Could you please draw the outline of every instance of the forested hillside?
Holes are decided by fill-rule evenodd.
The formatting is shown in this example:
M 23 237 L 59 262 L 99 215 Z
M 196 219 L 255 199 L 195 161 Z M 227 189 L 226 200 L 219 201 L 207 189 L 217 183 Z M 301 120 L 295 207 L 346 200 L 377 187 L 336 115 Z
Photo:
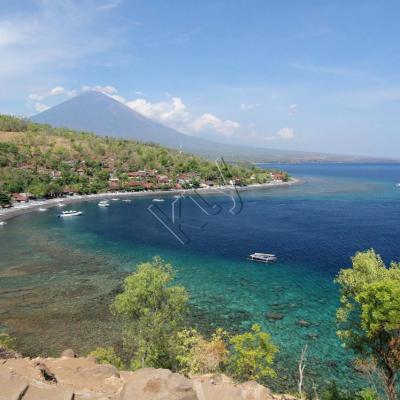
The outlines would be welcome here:
M 119 190 L 134 191 L 160 189 L 164 190 L 216 185 L 223 183 L 220 173 L 216 164 L 192 155 L 164 148 L 158 145 L 107 137 L 100 137 L 93 134 L 52 127 L 0 114 L 0 191 L 7 194 L 18 193 L 28 193 L 30 197 L 53 197 L 68 193 L 85 194 Z M 247 185 L 253 183 L 263 183 L 273 180 L 288 180 L 287 174 L 276 171 L 268 171 L 252 166 L 230 164 L 228 169 L 224 171 L 224 176 L 238 185 Z

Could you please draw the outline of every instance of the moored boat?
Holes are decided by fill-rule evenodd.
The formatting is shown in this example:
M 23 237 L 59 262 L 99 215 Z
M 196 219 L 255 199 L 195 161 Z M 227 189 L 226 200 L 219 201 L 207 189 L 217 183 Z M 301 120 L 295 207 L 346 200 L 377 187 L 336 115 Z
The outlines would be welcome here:
M 6 225 L 6 222 L 4 221 L 0 221 L 0 226 L 2 226 Z
M 166 200 L 158 198 L 155 198 L 151 201 L 156 202 L 163 202 Z
M 264 253 L 254 253 L 249 256 L 250 261 L 251 260 L 254 261 L 267 263 L 276 261 L 277 259 L 276 255 L 272 254 Z
M 38 211 L 40 212 L 44 212 L 48 210 L 47 208 L 39 208 Z
M 109 207 L 110 205 L 107 200 L 103 200 L 105 201 L 100 201 L 98 204 L 99 207 Z
M 63 218 L 68 217 L 79 216 L 80 216 L 84 213 L 81 211 L 69 210 L 68 211 L 64 211 L 57 217 Z

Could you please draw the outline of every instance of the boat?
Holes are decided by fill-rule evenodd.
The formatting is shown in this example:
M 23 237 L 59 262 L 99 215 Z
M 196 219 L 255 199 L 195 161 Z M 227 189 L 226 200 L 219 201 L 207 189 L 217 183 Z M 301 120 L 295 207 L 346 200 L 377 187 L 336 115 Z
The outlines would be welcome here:
M 166 200 L 158 198 L 155 198 L 151 201 L 156 202 L 163 202 Z
M 40 212 L 44 212 L 48 210 L 47 208 L 39 208 L 38 211 Z
M 65 204 L 59 203 L 56 205 L 59 207 L 65 207 Z
M 0 221 L 0 226 L 2 226 L 6 225 L 6 222 L 4 221 Z
M 100 201 L 98 204 L 99 207 L 108 207 L 110 206 L 108 202 L 109 201 L 103 200 L 105 201 Z
M 69 211 L 64 211 L 57 217 L 63 218 L 68 217 L 79 216 L 83 214 L 83 212 L 82 211 L 68 210 Z
M 276 261 L 277 259 L 276 255 L 272 254 L 264 253 L 254 253 L 249 256 L 250 261 L 251 260 L 254 261 L 267 263 Z
M 119 199 L 117 198 L 113 198 L 110 200 L 115 201 L 119 201 Z
M 131 202 L 131 200 L 129 199 L 125 199 L 121 201 L 125 202 Z

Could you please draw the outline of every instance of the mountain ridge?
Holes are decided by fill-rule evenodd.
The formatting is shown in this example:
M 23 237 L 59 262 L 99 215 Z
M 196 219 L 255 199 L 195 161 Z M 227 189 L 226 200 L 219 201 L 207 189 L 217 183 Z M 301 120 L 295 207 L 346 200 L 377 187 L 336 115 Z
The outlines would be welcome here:
M 58 127 L 90 132 L 105 136 L 109 136 L 155 143 L 174 149 L 213 159 L 221 156 L 230 161 L 271 162 L 374 162 L 381 161 L 388 162 L 397 160 L 374 157 L 328 154 L 314 152 L 292 151 L 244 146 L 216 142 L 188 135 L 149 119 L 122 103 L 105 94 L 94 91 L 87 91 L 36 115 L 30 118 L 35 122 L 43 123 Z

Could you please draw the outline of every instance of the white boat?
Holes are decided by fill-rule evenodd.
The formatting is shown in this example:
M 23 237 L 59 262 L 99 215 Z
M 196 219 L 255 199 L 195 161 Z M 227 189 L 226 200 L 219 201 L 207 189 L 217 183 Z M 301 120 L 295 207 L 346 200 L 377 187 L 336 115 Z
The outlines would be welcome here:
M 119 201 L 119 199 L 117 198 L 113 198 L 110 200 L 115 201 Z
M 59 203 L 56 205 L 61 208 L 61 207 L 65 207 L 65 204 Z
M 0 226 L 2 226 L 6 225 L 6 222 L 4 221 L 0 221 Z
M 277 258 L 274 254 L 262 253 L 254 253 L 249 256 L 250 260 L 255 261 L 262 262 L 266 263 L 276 261 L 277 259 Z
M 121 201 L 125 202 L 131 202 L 131 200 L 129 199 L 125 199 Z
M 156 202 L 163 202 L 166 200 L 158 198 L 155 198 L 151 201 Z
M 40 212 L 44 212 L 49 210 L 46 208 L 39 208 L 38 211 Z
M 79 216 L 83 214 L 83 212 L 81 211 L 70 210 L 68 211 L 64 211 L 57 217 L 63 218 L 68 217 Z
M 98 204 L 99 207 L 108 207 L 111 205 L 107 202 L 109 201 L 100 201 Z

